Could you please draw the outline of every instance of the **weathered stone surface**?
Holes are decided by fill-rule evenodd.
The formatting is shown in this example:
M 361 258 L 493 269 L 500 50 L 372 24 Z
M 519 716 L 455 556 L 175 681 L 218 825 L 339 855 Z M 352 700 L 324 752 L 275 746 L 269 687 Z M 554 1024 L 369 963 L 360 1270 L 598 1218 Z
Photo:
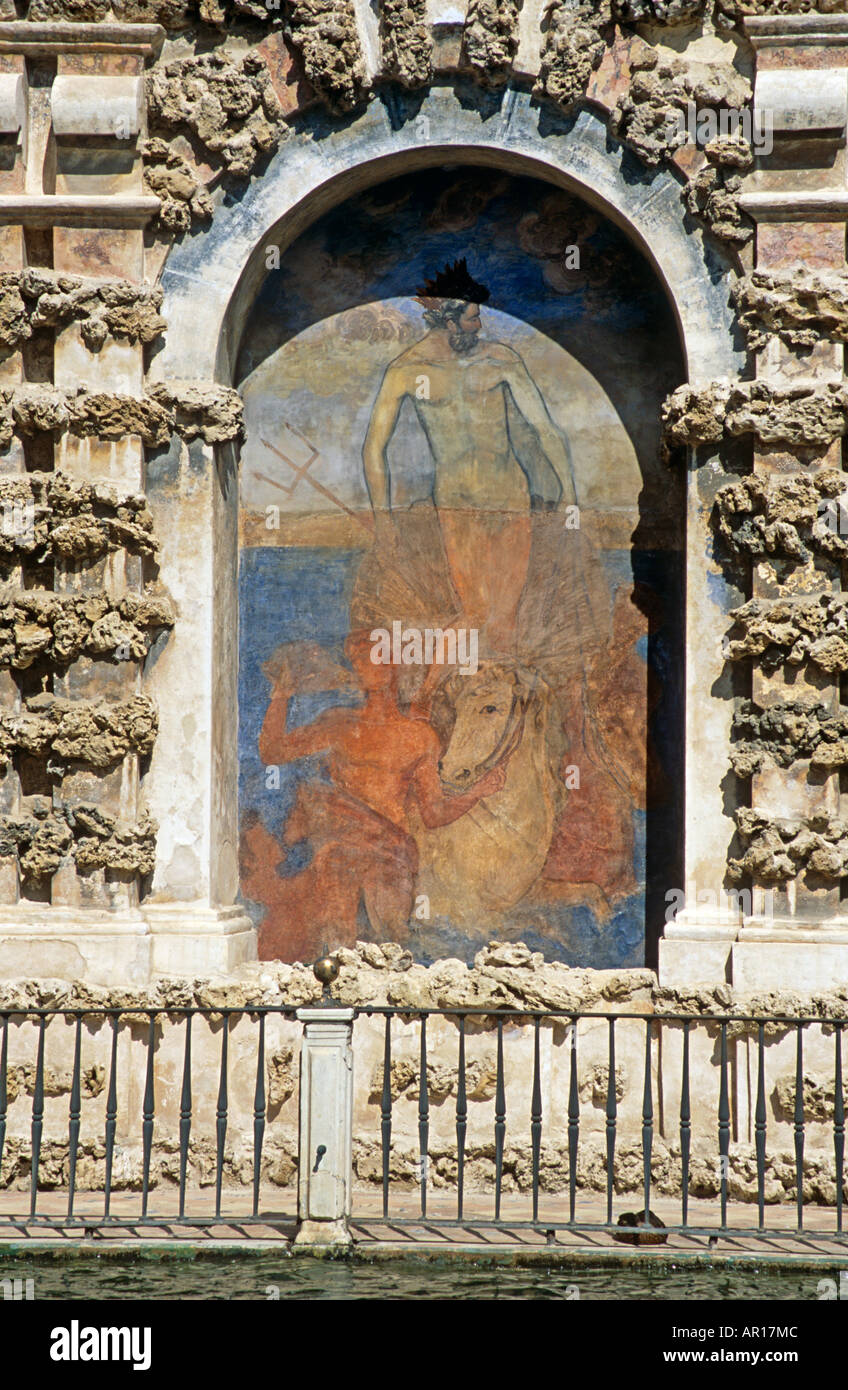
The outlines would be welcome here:
M 29 554 L 41 560 L 56 556 L 66 560 L 95 559 L 120 547 L 141 555 L 156 556 L 157 545 L 153 532 L 153 521 L 143 494 L 120 492 L 110 483 L 78 480 L 59 471 L 0 476 L 0 563 L 4 559 L 14 562 Z
M 805 1123 L 833 1124 L 836 1094 L 834 1077 L 820 1077 L 804 1072 L 802 1086 Z M 792 1072 L 780 1078 L 773 1090 L 772 1096 L 777 1118 L 790 1122 L 794 1121 L 796 1090 L 796 1074 Z M 842 1103 L 844 1108 L 847 1098 L 843 1091 Z
M 662 415 L 665 449 L 682 445 L 696 446 L 721 441 L 725 433 L 735 436 L 753 434 L 764 444 L 786 444 L 798 446 L 824 447 L 845 433 L 848 392 L 844 386 L 834 383 L 800 384 L 777 388 L 765 381 L 731 383 L 727 380 L 719 380 L 699 390 L 686 386 L 679 387 L 664 403 Z
M 736 22 L 748 17 L 771 17 L 779 15 L 818 13 L 837 14 L 848 13 L 848 0 L 718 0 L 717 12 L 719 19 L 723 16 Z
M 758 351 L 775 335 L 792 347 L 811 348 L 823 339 L 848 343 L 848 272 L 818 272 L 800 265 L 787 272 L 755 270 L 738 281 L 731 290 L 739 321 L 747 336 L 749 347 Z
M 224 52 L 218 51 L 172 62 L 161 68 L 154 68 L 147 79 L 150 127 L 153 132 L 189 130 L 212 163 L 219 162 L 231 176 L 246 178 L 251 174 L 259 161 L 273 151 L 279 142 L 282 116 L 282 109 L 273 88 L 267 66 L 258 54 L 249 51 L 240 61 Z
M 731 64 L 694 62 L 678 59 L 662 60 L 658 51 L 643 43 L 634 43 L 631 49 L 631 83 L 611 114 L 610 126 L 613 133 L 630 144 L 649 167 L 655 167 L 688 142 L 689 135 L 684 117 L 691 103 L 695 110 L 743 109 L 751 102 L 752 86 Z M 744 157 L 742 148 L 734 146 L 730 153 L 734 161 Z
M 158 727 L 157 710 L 149 697 L 139 694 L 122 701 L 69 701 L 47 692 L 28 699 L 22 711 L 15 714 L 0 714 L 0 762 L 6 762 L 17 751 L 48 759 L 48 770 L 62 776 L 68 763 L 81 764 L 102 770 L 113 767 L 130 751 L 146 757 L 152 750 Z
M 713 517 L 716 530 L 733 554 L 754 557 L 773 555 L 805 563 L 815 556 L 848 557 L 848 534 L 842 534 L 840 509 L 835 500 L 843 495 L 846 485 L 845 475 L 835 469 L 824 469 L 814 473 L 764 476 L 752 475 L 718 490 Z
M 83 596 L 63 596 L 50 591 L 12 589 L 8 587 L 0 591 L 0 665 L 22 670 L 43 659 L 64 667 L 84 652 L 88 655 L 140 660 L 146 655 L 156 633 L 173 625 L 174 617 L 169 600 L 153 593 L 127 594 L 115 603 L 102 592 Z
M 741 208 L 739 198 L 742 191 L 742 179 L 733 169 L 747 170 L 753 162 L 749 147 L 742 142 L 714 141 L 705 146 L 704 152 L 709 162 L 684 187 L 683 196 L 686 207 L 691 216 L 700 219 L 717 238 L 737 247 L 745 246 L 754 236 L 754 224 Z
M 90 350 L 99 351 L 108 336 L 131 342 L 151 343 L 166 328 L 159 312 L 162 300 L 162 287 L 133 284 L 121 279 L 87 279 L 41 268 L 29 267 L 20 272 L 3 272 L 0 276 L 0 347 L 12 351 L 32 335 L 33 331 L 47 327 L 63 327 L 70 322 L 79 322 L 82 339 Z
M 279 10 L 268 9 L 260 0 L 31 0 L 25 17 L 31 21 L 60 20 L 88 22 L 111 18 L 124 23 L 159 23 L 169 31 L 180 31 L 201 23 L 227 33 L 244 21 L 261 25 L 263 31 L 280 24 L 282 16 Z
M 144 396 L 90 392 L 84 388 L 62 391 L 50 385 L 27 385 L 0 390 L 0 448 L 8 446 L 15 433 L 26 435 L 48 432 L 58 435 L 66 431 L 79 436 L 113 440 L 137 434 L 147 446 L 163 445 L 175 432 L 187 439 L 201 438 L 210 443 L 240 438 L 242 430 L 242 403 L 236 391 L 206 383 L 170 382 L 157 384 Z
M 145 141 L 141 150 L 144 166 L 144 180 L 146 188 L 161 200 L 157 221 L 165 230 L 179 234 L 188 231 L 194 221 L 201 222 L 210 220 L 214 211 L 214 205 L 196 170 L 176 151 L 171 149 L 165 140 L 157 137 Z
M 71 858 L 81 870 L 106 868 L 129 873 L 151 874 L 154 865 L 156 824 L 145 812 L 135 824 L 124 822 L 92 805 L 82 804 L 72 807 L 53 807 L 45 798 L 40 798 L 27 814 L 0 818 L 0 856 L 8 857 L 16 853 L 21 874 L 26 879 L 38 880 L 52 876 L 66 859 Z
M 784 664 L 798 667 L 810 662 L 832 676 L 848 670 L 848 596 L 823 594 L 815 598 L 790 598 L 771 601 L 754 599 L 731 612 L 733 627 L 742 635 L 727 639 L 725 655 L 731 661 L 753 658 L 765 672 L 772 672 Z
M 20 1095 L 32 1096 L 35 1092 L 37 1069 L 34 1064 L 18 1064 L 7 1069 L 7 1099 L 10 1104 Z M 73 1072 L 69 1069 L 60 1070 L 48 1065 L 43 1068 L 42 1077 L 43 1093 L 47 1098 L 70 1094 L 73 1084 Z M 81 1099 L 92 1099 L 101 1094 L 105 1085 L 105 1067 L 95 1064 L 81 1069 L 80 1078 Z
M 600 65 L 606 50 L 613 20 L 612 6 L 609 0 L 556 0 L 545 10 L 545 33 L 539 74 L 535 90 L 567 110 L 583 97 L 592 74 Z
M 690 23 L 704 16 L 711 6 L 712 0 L 613 0 L 613 9 L 616 17 L 620 22 L 662 24 L 672 26 L 685 23 Z
M 738 776 L 749 777 L 761 769 L 767 758 L 785 769 L 798 759 L 809 759 L 812 766 L 831 769 L 848 765 L 848 717 L 831 714 L 823 704 L 800 701 L 785 701 L 761 709 L 754 701 L 742 701 L 734 716 L 733 727 L 734 744 L 731 749 L 731 763 Z
M 168 411 L 172 420 L 172 429 L 188 440 L 200 438 L 208 443 L 223 442 L 240 438 L 243 431 L 243 404 L 238 392 L 231 388 L 207 383 L 195 383 L 187 381 L 169 381 L 151 386 L 147 395 Z
M 494 86 L 502 85 L 509 77 L 519 41 L 518 17 L 520 8 L 519 0 L 469 0 L 463 36 L 463 60 L 476 76 L 485 83 Z
M 352 110 L 364 100 L 369 89 L 352 0 L 288 0 L 288 19 L 292 43 L 301 53 L 305 75 L 315 91 L 333 111 L 342 113 Z
M 738 859 L 731 858 L 728 862 L 728 877 L 735 882 L 749 876 L 755 883 L 767 885 L 788 882 L 804 870 L 828 881 L 837 881 L 848 873 L 848 823 L 824 812 L 814 814 L 805 820 L 800 818 L 783 818 L 750 808 L 743 808 L 735 812 L 738 833 L 745 846 L 745 853 Z
M 398 81 L 407 88 L 416 88 L 427 84 L 432 76 L 432 61 L 433 41 L 426 14 L 426 0 L 383 0 L 380 9 L 380 32 L 382 59 L 382 76 Z

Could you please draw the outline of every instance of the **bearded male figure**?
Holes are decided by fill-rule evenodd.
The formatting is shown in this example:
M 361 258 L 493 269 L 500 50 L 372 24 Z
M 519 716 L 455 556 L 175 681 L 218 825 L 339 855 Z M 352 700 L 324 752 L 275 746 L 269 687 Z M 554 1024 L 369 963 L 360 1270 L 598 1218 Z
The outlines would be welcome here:
M 434 464 L 433 496 L 452 582 L 461 606 L 463 622 L 484 632 L 491 650 L 509 651 L 514 647 L 516 615 L 527 575 L 531 546 L 531 509 L 549 510 L 576 502 L 569 446 L 550 416 L 540 391 L 518 352 L 504 343 L 481 338 L 480 305 L 488 300 L 490 291 L 472 279 L 464 259 L 446 268 L 417 292 L 429 331 L 388 365 L 373 408 L 363 450 L 364 472 L 374 513 L 377 545 L 391 554 L 396 548 L 391 479 L 387 453 L 404 400 L 410 398 L 428 442 Z

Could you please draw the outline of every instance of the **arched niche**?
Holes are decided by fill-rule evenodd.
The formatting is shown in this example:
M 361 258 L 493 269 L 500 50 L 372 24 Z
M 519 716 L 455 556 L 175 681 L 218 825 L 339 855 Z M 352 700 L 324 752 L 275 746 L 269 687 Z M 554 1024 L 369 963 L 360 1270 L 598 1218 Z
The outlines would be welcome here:
M 153 363 L 153 376 L 233 383 L 249 317 L 269 264 L 269 248 L 278 247 L 280 256 L 329 209 L 400 174 L 451 164 L 488 168 L 515 177 L 532 177 L 576 195 L 622 231 L 653 271 L 668 300 L 679 333 L 682 377 L 696 383 L 738 370 L 728 303 L 729 264 L 683 216 L 679 182 L 664 171 L 645 172 L 630 154 L 609 142 L 604 123 L 589 111 L 569 121 L 535 105 L 524 93 L 508 92 L 499 107 L 484 114 L 441 87 L 407 109 L 374 101 L 358 120 L 339 126 L 314 116 L 305 120 L 242 199 L 219 208 L 209 229 L 187 240 L 171 254 L 163 279 L 169 328 L 165 350 Z M 154 674 L 164 725 L 148 783 L 148 797 L 160 823 L 161 862 L 154 887 L 154 901 L 176 896 L 225 910 L 237 900 L 237 840 L 237 503 L 236 460 L 224 449 L 215 469 L 204 470 L 198 449 L 190 495 L 171 496 L 162 574 L 181 608 L 171 650 Z M 683 874 L 716 872 L 732 830 L 713 781 L 694 754 L 706 736 L 727 738 L 727 708 L 707 694 L 720 673 L 719 640 L 729 599 L 708 579 L 707 534 L 693 473 L 688 504 L 686 634 L 698 633 L 697 654 L 687 665 L 686 704 L 679 813 L 687 818 Z M 197 675 L 191 732 L 191 767 L 184 759 L 184 808 L 173 810 L 173 754 L 186 746 L 179 700 L 180 658 L 193 660 Z M 692 809 L 697 802 L 700 812 L 716 813 L 707 830 L 696 828 Z M 187 551 L 180 515 L 194 541 Z

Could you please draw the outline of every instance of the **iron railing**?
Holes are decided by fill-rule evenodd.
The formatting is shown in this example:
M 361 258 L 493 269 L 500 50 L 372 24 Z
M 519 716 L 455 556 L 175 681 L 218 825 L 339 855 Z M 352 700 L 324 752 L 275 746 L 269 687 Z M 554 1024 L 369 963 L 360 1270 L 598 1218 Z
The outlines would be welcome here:
M 614 1208 L 619 1197 L 619 1214 L 625 1209 L 617 1186 L 616 1156 L 619 1132 L 616 1060 L 617 1038 L 624 1026 L 644 1028 L 641 1118 L 642 1220 L 636 1228 L 657 1233 L 649 1221 L 654 1193 L 652 1161 L 656 1131 L 656 1055 L 664 1029 L 674 1028 L 682 1032 L 676 1135 L 679 1145 L 680 1222 L 663 1222 L 666 1231 L 710 1239 L 723 1235 L 838 1241 L 847 1239 L 843 1227 L 845 1144 L 842 1038 L 848 1019 L 773 1015 L 656 1013 L 473 1008 L 412 1010 L 401 1006 L 360 1009 L 356 1014 L 383 1020 L 383 1076 L 380 1110 L 382 1173 L 382 1219 L 397 1227 L 532 1228 L 550 1233 L 565 1229 L 622 1234 Z M 836 1200 L 816 1229 L 806 1227 L 804 1190 L 807 1119 L 805 1115 L 804 1033 L 811 1026 L 833 1032 L 833 1099 L 831 1128 Z M 792 1119 L 795 1177 L 795 1225 L 781 1226 L 766 1221 L 766 1175 L 767 1169 L 766 1034 L 794 1033 L 794 1110 Z M 456 1162 L 455 1215 L 434 1214 L 428 1200 L 433 1194 L 427 1178 L 431 1123 L 427 1070 L 428 1024 L 436 1017 L 455 1021 L 457 1078 L 455 1106 Z M 607 1024 L 604 1136 L 606 1179 L 605 1212 L 595 1221 L 577 1213 L 578 1196 L 586 1196 L 578 1181 L 582 1113 L 578 1048 L 579 1025 L 591 1020 Z M 394 1103 L 392 1093 L 393 1022 L 417 1019 L 420 1031 L 418 1074 L 418 1159 L 421 1175 L 416 1212 L 393 1208 L 399 1185 L 390 1181 Z M 464 1181 L 468 1121 L 466 1035 L 470 1021 L 487 1022 L 496 1033 L 494 1102 L 492 1124 L 494 1173 L 489 1211 L 484 1211 L 485 1198 L 478 1192 L 469 1212 Z M 719 1167 L 717 1220 L 710 1224 L 690 1220 L 693 1119 L 691 1045 L 696 1030 L 705 1030 L 717 1040 L 718 1099 L 714 1117 L 715 1154 Z M 751 1123 L 756 1170 L 756 1222 L 728 1223 L 732 1118 L 729 1032 L 756 1038 L 756 1094 Z M 517 1131 L 529 1135 L 531 1158 L 530 1192 L 523 1216 L 503 1213 L 505 1135 L 507 1131 L 504 1027 L 521 1022 L 533 1029 L 531 1100 L 523 1115 L 509 1117 Z M 543 1114 L 539 1032 L 544 1022 L 565 1024 L 570 1034 L 567 1086 L 558 1101 L 566 1123 L 563 1150 L 567 1155 L 567 1203 L 551 1201 L 549 1210 L 540 1215 Z M 373 1219 L 373 1213 L 354 1202 L 354 1216 Z
M 263 1148 L 268 1120 L 266 1090 L 266 1025 L 269 1018 L 296 1020 L 296 1010 L 283 1006 L 256 1006 L 249 1009 L 209 1008 L 61 1008 L 0 1011 L 0 1228 L 34 1225 L 93 1228 L 109 1224 L 124 1227 L 181 1224 L 204 1227 L 229 1219 L 240 1225 L 294 1219 L 292 1200 L 286 1210 L 279 1210 L 279 1193 L 269 1210 L 260 1211 Z M 231 1121 L 229 1046 L 233 1023 L 247 1018 L 255 1021 L 255 1065 L 252 1104 L 253 1149 L 250 1205 L 233 1201 L 233 1193 L 224 1189 L 226 1142 Z M 13 1028 L 28 1023 L 37 1031 L 29 1136 L 29 1208 L 14 1210 L 14 1191 L 9 1201 L 10 1035 Z M 174 1187 L 162 1187 L 161 1195 L 177 1199 L 153 1209 L 151 1166 L 162 1089 L 173 1092 L 173 1084 L 156 1078 L 157 1031 L 167 1023 L 181 1029 L 178 1136 L 178 1178 Z M 82 1044 L 84 1024 L 94 1033 L 107 1028 L 107 1038 L 99 1040 L 98 1054 L 108 1056 L 108 1083 L 102 1129 L 103 1153 L 103 1187 L 80 1194 L 77 1180 L 82 1121 Z M 60 1019 L 73 1026 L 73 1056 L 68 1101 L 66 1187 L 43 1177 L 47 1077 L 46 1052 L 50 1029 Z M 197 1130 L 195 1091 L 197 1068 L 191 1056 L 197 1021 L 221 1025 L 214 1113 L 202 1116 L 205 1130 L 214 1141 L 214 1205 L 198 1201 L 198 1192 L 189 1185 L 191 1146 Z M 125 1138 L 140 1138 L 141 1178 L 137 1211 L 124 1199 L 122 1211 L 114 1211 L 115 1165 L 120 1119 Z M 129 1091 L 144 1078 L 140 1112 L 135 1125 L 126 1102 Z M 123 1035 L 129 1038 L 131 1053 L 124 1077 L 121 1073 L 119 1044 Z M 55 1208 L 58 1193 L 67 1201 L 63 1212 L 43 1210 L 47 1201 Z
M 843 1240 L 845 1156 L 842 1038 L 848 1018 L 474 1008 L 432 1009 L 375 1006 L 356 1009 L 353 1030 L 355 1108 L 354 1143 L 379 1145 L 380 1174 L 369 1190 L 361 1171 L 354 1177 L 353 1220 L 380 1218 L 397 1227 L 531 1228 L 538 1231 L 613 1232 L 625 1203 L 633 1204 L 632 1184 L 622 1181 L 623 1140 L 639 1149 L 641 1211 L 651 1213 L 658 1197 L 653 1165 L 658 1143 L 675 1135 L 679 1182 L 679 1221 L 665 1221 L 667 1231 L 702 1237 L 733 1235 Z M 0 1232 L 43 1225 L 96 1231 L 100 1227 L 267 1225 L 295 1220 L 296 1153 L 287 1187 L 262 1182 L 271 1111 L 268 1089 L 268 1029 L 290 1023 L 292 1083 L 287 1122 L 293 1144 L 297 1126 L 296 1055 L 300 1031 L 295 1008 L 284 1004 L 239 1007 L 7 1009 L 0 1011 Z M 794 1084 L 788 1091 L 793 1111 L 782 1127 L 794 1155 L 794 1224 L 767 1221 L 767 1212 L 786 1209 L 791 1192 L 777 1205 L 766 1191 L 769 1148 L 778 1120 L 767 1108 L 775 1073 L 767 1064 L 769 1045 L 793 1036 Z M 748 1132 L 756 1177 L 750 1220 L 729 1222 L 732 1134 L 739 1125 Z M 450 1150 L 455 1167 L 436 1189 L 429 1166 L 437 1129 L 444 1147 L 444 1095 L 431 1095 L 430 1060 L 444 1062 L 451 1035 L 456 1030 L 451 1061 Z M 693 1135 L 709 1127 L 720 1176 L 710 1220 L 692 1211 Z M 810 1124 L 818 1126 L 813 1154 L 821 1161 L 823 1124 L 830 1135 L 834 1199 L 808 1228 L 804 1181 L 811 1168 Z M 815 1028 L 817 1066 L 827 1045 L 833 1092 L 826 1116 L 805 1114 L 805 1035 Z M 469 1036 L 489 1034 L 494 1077 L 484 1100 L 469 1093 Z M 586 1213 L 596 1189 L 581 1182 L 579 1159 L 590 1134 L 603 1150 L 605 1190 L 597 1194 L 598 1210 Z M 95 1163 L 79 1183 L 84 1130 L 90 1161 L 94 1114 L 83 1094 L 95 1054 L 101 1067 Z M 468 1182 L 470 1131 L 478 1136 L 487 1125 L 492 1153 L 491 1183 Z M 393 1064 L 400 1029 L 407 1065 L 412 1045 L 416 1074 L 404 1115 L 393 1093 Z M 564 1028 L 565 1058 L 556 1087 L 543 1075 L 542 1036 L 553 1027 Z M 507 1193 L 507 1141 L 527 1143 L 530 1179 L 522 1190 Z M 417 1183 L 411 1210 L 408 1183 L 392 1177 L 392 1163 L 411 1132 L 417 1151 Z M 593 1123 L 588 1123 L 583 1054 L 606 1067 L 604 1103 L 593 1100 Z M 543 1158 L 552 1141 L 567 1177 L 561 1192 L 543 1182 Z M 514 1102 L 516 1029 L 529 1044 L 519 1107 Z M 367 1104 L 366 1058 L 376 1055 L 383 1059 L 378 1103 Z M 735 1075 L 731 1046 L 741 1038 L 754 1051 L 751 1076 Z M 248 1153 L 239 1178 L 225 1183 L 235 1141 Z M 47 1056 L 74 1059 L 61 1087 L 51 1075 Z M 164 1153 L 177 1160 L 157 1186 L 152 1166 Z M 618 1061 L 624 1052 L 630 1072 L 630 1087 L 620 1097 Z M 693 1039 L 706 1036 L 712 1049 L 693 1060 Z M 207 1168 L 199 1175 L 198 1142 L 206 1144 Z M 750 1094 L 740 1123 L 739 1099 L 747 1084 Z M 65 1028 L 60 1049 L 50 1043 L 58 1027 Z M 714 1099 L 697 1092 L 707 1075 Z M 22 1064 L 25 1041 L 35 1064 Z M 580 1031 L 593 1027 L 591 1050 Z M 32 1099 L 25 1118 L 21 1091 Z M 127 1154 L 138 1167 L 127 1177 Z

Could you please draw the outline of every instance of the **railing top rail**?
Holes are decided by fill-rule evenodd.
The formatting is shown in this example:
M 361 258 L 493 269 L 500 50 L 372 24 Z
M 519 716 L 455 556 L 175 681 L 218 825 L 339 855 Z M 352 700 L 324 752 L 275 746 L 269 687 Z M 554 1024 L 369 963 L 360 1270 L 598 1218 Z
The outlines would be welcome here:
M 370 1004 L 354 1006 L 313 1001 L 304 1004 L 247 1002 L 242 1004 L 214 1005 L 140 1004 L 108 1005 L 58 1003 L 47 1006 L 12 1005 L 0 1006 L 0 1019 L 68 1017 L 72 1019 L 98 1017 L 105 1019 L 135 1017 L 154 1019 L 165 1017 L 275 1015 L 294 1021 L 300 1008 L 353 1008 L 354 1017 L 393 1016 L 412 1018 L 474 1018 L 498 1020 L 612 1020 L 616 1022 L 633 1021 L 674 1024 L 725 1024 L 803 1026 L 816 1024 L 840 1029 L 848 1025 L 848 1015 L 749 1013 L 730 1011 L 723 1013 L 691 1013 L 668 1011 L 546 1008 L 538 1009 L 519 1006 L 434 1006 Z
M 433 1016 L 540 1019 L 588 1019 L 624 1021 L 628 1020 L 677 1023 L 733 1023 L 802 1025 L 821 1024 L 836 1027 L 848 1026 L 848 1016 L 834 1017 L 823 1015 L 783 1015 L 767 1013 L 751 1014 L 737 1012 L 717 1013 L 689 1013 L 662 1011 L 598 1010 L 516 1007 L 427 1007 L 396 1005 L 361 1005 L 354 1008 L 355 1017 L 375 1015 L 397 1015 L 411 1017 Z
M 0 1020 L 24 1017 L 43 1018 L 66 1016 L 76 1019 L 94 1016 L 105 1018 L 136 1017 L 155 1018 L 175 1015 L 181 1017 L 203 1015 L 216 1017 L 220 1016 L 274 1014 L 295 1020 L 299 1008 L 308 1006 L 296 1004 L 261 1004 L 248 1003 L 236 1005 L 156 1005 L 132 1004 L 119 1006 L 109 1005 L 74 1005 L 60 1004 L 44 1007 L 20 1005 L 0 1006 Z

